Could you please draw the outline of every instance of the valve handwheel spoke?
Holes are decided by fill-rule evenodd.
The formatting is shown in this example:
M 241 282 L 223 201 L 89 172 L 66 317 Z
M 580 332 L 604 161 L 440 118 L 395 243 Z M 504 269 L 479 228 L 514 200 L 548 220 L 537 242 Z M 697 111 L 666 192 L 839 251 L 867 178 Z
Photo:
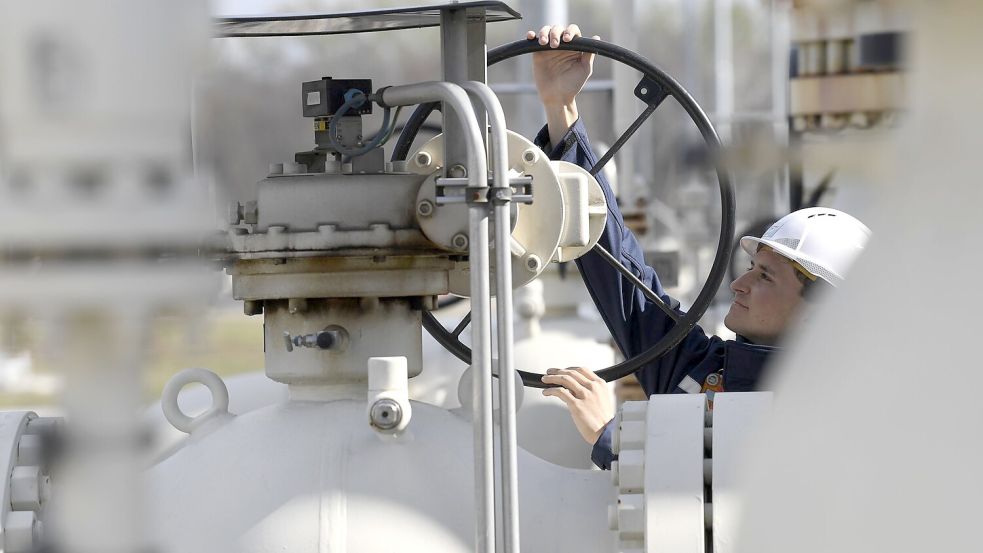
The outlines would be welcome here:
M 716 172 L 721 202 L 721 222 L 716 253 L 708 278 L 689 311 L 683 314 L 676 310 L 679 305 L 668 305 L 599 244 L 588 255 L 598 255 L 616 269 L 648 299 L 675 321 L 675 325 L 653 346 L 616 365 L 597 371 L 604 380 L 611 381 L 627 376 L 666 353 L 682 341 L 696 325 L 712 302 L 728 270 L 735 225 L 734 215 L 735 211 L 734 188 L 725 170 L 717 165 Z M 634 52 L 600 40 L 578 37 L 570 42 L 562 43 L 555 49 L 592 53 L 629 66 L 644 74 L 634 92 L 648 106 L 589 171 L 595 176 L 650 117 L 664 100 L 671 97 L 683 108 L 700 132 L 711 154 L 716 154 L 721 147 L 719 138 L 706 113 L 676 80 Z M 423 311 L 423 326 L 440 344 L 466 363 L 471 363 L 471 350 L 458 339 L 470 321 L 470 312 L 452 332 L 444 328 L 431 312 Z M 405 160 L 416 135 L 430 114 L 439 106 L 435 103 L 419 105 L 409 119 L 394 148 L 392 157 L 394 161 Z M 488 51 L 488 66 L 510 58 L 529 53 L 552 50 L 549 46 L 540 45 L 535 39 L 516 41 Z M 544 388 L 542 374 L 518 370 L 525 386 Z
M 650 115 L 656 111 L 657 105 L 649 105 L 643 112 L 617 140 L 589 171 L 592 176 L 596 176 L 621 148 Z
M 460 335 L 470 324 L 472 315 L 470 310 L 465 316 L 459 323 L 451 333 L 455 339 L 459 339 Z

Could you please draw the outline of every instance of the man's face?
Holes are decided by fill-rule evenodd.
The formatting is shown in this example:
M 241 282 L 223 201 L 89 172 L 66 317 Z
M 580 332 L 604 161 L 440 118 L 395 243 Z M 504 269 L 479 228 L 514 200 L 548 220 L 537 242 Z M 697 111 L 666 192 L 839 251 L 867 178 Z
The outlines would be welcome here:
M 730 287 L 736 296 L 724 321 L 726 327 L 757 344 L 773 345 L 793 321 L 801 306 L 803 299 L 801 293 L 803 285 L 796 274 L 796 270 L 787 259 L 777 254 L 768 247 L 762 247 L 752 257 L 751 266 L 746 273 L 734 281 Z

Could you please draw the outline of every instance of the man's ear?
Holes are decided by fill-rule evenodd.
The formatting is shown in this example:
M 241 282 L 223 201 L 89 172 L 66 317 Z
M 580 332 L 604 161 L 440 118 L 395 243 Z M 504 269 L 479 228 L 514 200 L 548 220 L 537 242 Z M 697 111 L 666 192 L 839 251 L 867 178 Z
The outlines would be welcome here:
M 834 287 L 825 281 L 825 280 L 817 278 L 815 281 L 811 281 L 803 279 L 803 287 L 801 291 L 801 295 L 806 302 L 812 304 L 822 300 Z

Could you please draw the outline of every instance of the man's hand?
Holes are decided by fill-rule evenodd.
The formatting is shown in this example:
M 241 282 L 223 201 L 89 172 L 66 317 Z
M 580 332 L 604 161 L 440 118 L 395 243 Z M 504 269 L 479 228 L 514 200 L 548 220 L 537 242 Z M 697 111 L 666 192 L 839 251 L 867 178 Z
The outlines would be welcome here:
M 594 54 L 567 51 L 533 53 L 533 66 L 534 78 L 540 98 L 546 110 L 551 142 L 556 145 L 578 117 L 575 98 L 591 75 Z M 582 35 L 578 25 L 572 24 L 566 27 L 560 26 L 544 26 L 537 32 L 527 31 L 527 40 L 538 39 L 540 44 L 556 48 L 562 42 L 570 42 L 574 38 Z
M 541 380 L 545 383 L 558 386 L 543 390 L 543 395 L 558 397 L 567 404 L 577 428 L 583 437 L 590 445 L 594 445 L 605 427 L 614 417 L 615 411 L 612 395 L 605 381 L 590 370 L 580 367 L 564 369 L 550 368 Z

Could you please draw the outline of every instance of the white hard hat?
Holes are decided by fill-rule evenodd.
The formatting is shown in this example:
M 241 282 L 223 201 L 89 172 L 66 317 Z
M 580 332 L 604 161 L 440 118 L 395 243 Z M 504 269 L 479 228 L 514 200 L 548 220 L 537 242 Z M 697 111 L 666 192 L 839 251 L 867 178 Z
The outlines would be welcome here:
M 823 207 L 800 209 L 783 217 L 768 229 L 761 238 L 746 236 L 741 238 L 741 247 L 752 256 L 761 245 L 766 245 L 779 254 L 797 263 L 808 272 L 835 286 L 844 280 L 847 269 L 865 245 L 870 235 L 870 229 L 857 219 L 841 211 Z

